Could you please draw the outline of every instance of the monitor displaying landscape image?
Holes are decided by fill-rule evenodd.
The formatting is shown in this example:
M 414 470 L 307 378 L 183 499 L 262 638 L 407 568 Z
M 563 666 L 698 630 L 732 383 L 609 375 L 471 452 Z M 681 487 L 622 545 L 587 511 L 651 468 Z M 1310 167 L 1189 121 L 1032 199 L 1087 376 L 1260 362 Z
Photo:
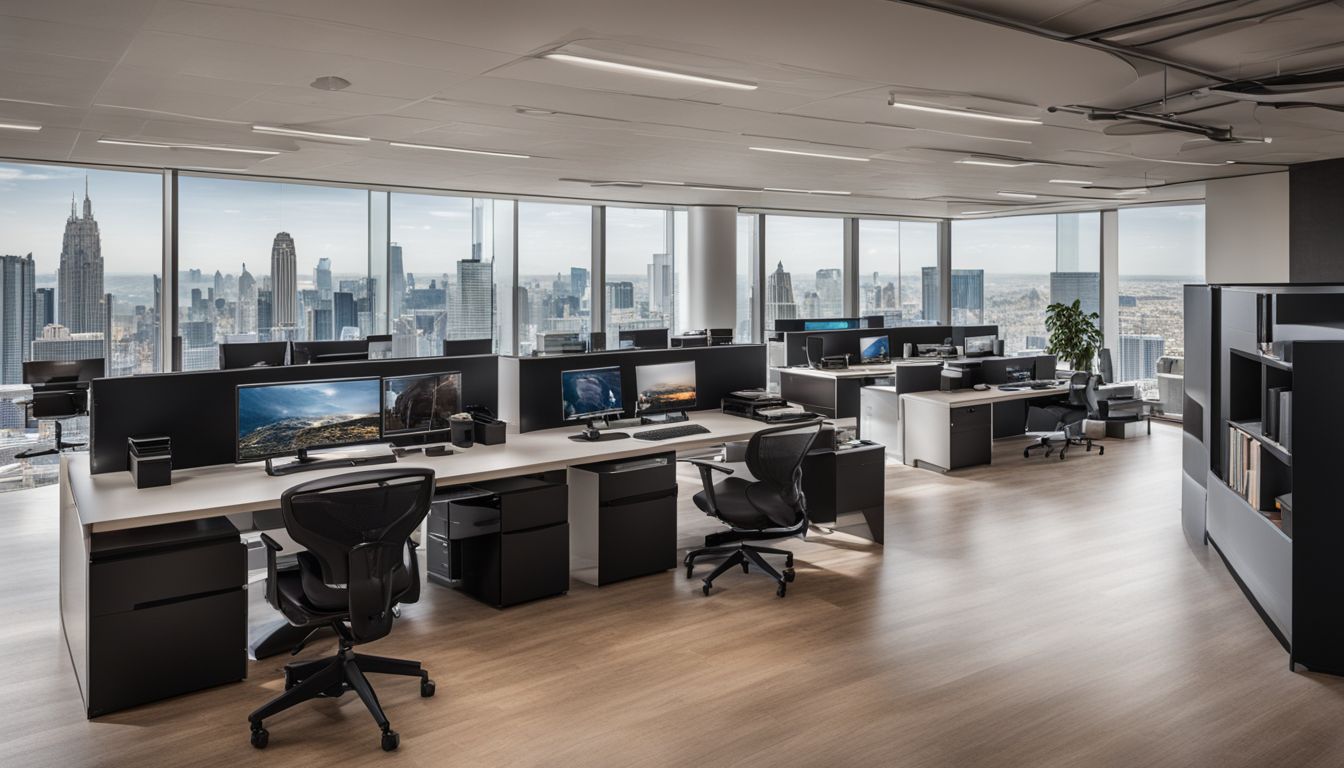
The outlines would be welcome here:
M 383 378 L 382 427 L 384 436 L 415 434 L 449 430 L 449 416 L 461 411 L 461 373 L 449 372 Z
M 366 378 L 239 386 L 237 390 L 237 461 L 244 462 L 294 454 L 303 449 L 327 448 L 380 441 L 380 378 Z
M 640 412 L 676 410 L 684 410 L 696 407 L 696 366 L 694 361 L 636 366 L 637 407 Z
M 563 419 L 570 420 L 606 414 L 623 412 L 622 385 L 619 367 L 610 367 L 565 371 L 561 371 Z
M 889 337 L 885 335 L 860 338 L 861 361 L 868 361 L 887 360 L 889 357 Z

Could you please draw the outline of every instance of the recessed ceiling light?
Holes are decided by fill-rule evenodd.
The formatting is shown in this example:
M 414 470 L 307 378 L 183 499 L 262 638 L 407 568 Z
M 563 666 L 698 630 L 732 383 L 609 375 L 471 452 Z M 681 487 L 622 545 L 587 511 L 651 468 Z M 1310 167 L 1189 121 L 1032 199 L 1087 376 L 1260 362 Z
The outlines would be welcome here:
M 994 213 L 1000 212 L 995 210 L 977 210 L 973 211 L 962 211 L 960 215 L 976 215 Z
M 398 142 L 388 142 L 391 147 L 418 149 L 442 151 L 520 159 L 530 159 L 531 155 L 454 147 Z
M 752 146 L 748 148 L 753 151 L 776 153 L 803 156 L 859 162 L 870 162 L 869 158 L 830 154 L 806 151 Z
M 337 76 L 323 76 L 315 79 L 309 86 L 319 90 L 330 91 L 340 91 L 350 86 L 351 82 L 344 78 Z
M 1000 191 L 996 193 L 1002 197 L 1018 199 L 1037 199 L 1038 195 L 1029 193 L 1002 191 Z
M 570 54 L 554 52 L 542 55 L 545 58 L 557 61 L 651 77 L 743 90 L 755 90 L 758 86 L 753 82 L 706 76 L 658 68 L 648 67 Z
M 102 138 L 98 138 L 97 143 L 107 145 L 125 146 L 145 148 L 168 149 L 186 149 L 272 156 L 281 154 L 280 151 L 207 145 L 176 143 L 164 143 Z
M 983 158 L 963 158 L 956 161 L 956 163 L 970 165 L 1003 168 L 1017 168 L 1034 164 L 1026 161 L 1017 161 Z
M 4 122 L 0 122 L 0 129 L 27 131 L 39 131 L 42 129 L 42 125 L 32 124 L 25 124 Z
M 896 108 L 917 111 L 961 117 L 1020 124 L 1041 125 L 1042 121 L 1038 119 L 1008 116 L 963 109 L 930 106 L 897 101 L 894 97 L 888 101 L 889 106 Z
M 766 187 L 763 191 L 787 193 L 823 195 L 846 196 L 853 194 L 847 191 L 823 190 L 797 189 L 791 188 L 774 188 Z
M 367 137 L 337 134 L 263 125 L 252 125 L 252 132 L 291 136 L 308 137 L 348 141 L 366 142 L 371 140 Z
M 1094 183 L 1092 181 L 1064 179 L 1051 179 L 1048 183 L 1056 184 L 1075 185 L 1088 186 Z

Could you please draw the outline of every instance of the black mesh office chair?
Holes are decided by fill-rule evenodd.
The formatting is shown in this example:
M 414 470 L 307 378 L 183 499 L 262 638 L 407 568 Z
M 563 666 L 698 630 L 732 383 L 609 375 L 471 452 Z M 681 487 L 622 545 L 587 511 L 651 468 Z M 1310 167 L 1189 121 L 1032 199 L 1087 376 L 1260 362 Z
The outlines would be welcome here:
M 746 540 L 764 540 L 806 535 L 808 521 L 805 497 L 802 490 L 802 462 L 816 440 L 822 421 L 816 421 L 764 429 L 752 436 L 747 446 L 744 466 L 700 459 L 684 460 L 699 468 L 704 489 L 693 497 L 694 503 L 707 514 L 728 524 L 739 544 L 735 546 L 707 547 L 689 552 L 684 559 L 688 578 L 692 577 L 695 561 L 702 557 L 727 556 L 703 582 L 703 593 L 708 596 L 715 579 L 737 564 L 747 572 L 751 563 L 777 582 L 777 596 L 785 597 L 787 584 L 794 579 L 792 552 L 785 550 L 751 546 Z M 766 554 L 786 556 L 785 568 L 781 573 L 764 558 Z M 717 483 L 712 482 L 714 471 L 728 476 Z
M 1092 439 L 1082 434 L 1083 421 L 1096 411 L 1095 406 L 1096 399 L 1095 380 L 1100 378 L 1084 372 L 1075 372 L 1070 377 L 1067 398 L 1064 402 L 1041 406 L 1030 406 L 1028 410 L 1026 434 L 1037 438 L 1037 442 L 1026 447 L 1023 452 L 1024 458 L 1029 457 L 1034 450 L 1042 450 L 1047 458 L 1058 448 L 1060 461 L 1065 460 L 1069 446 L 1084 446 L 1089 453 L 1093 447 Z M 1104 446 L 1097 446 L 1099 455 L 1104 455 Z
M 352 689 L 359 695 L 382 731 L 382 749 L 396 750 L 400 739 L 390 726 L 365 673 L 419 676 L 421 697 L 433 696 L 434 684 L 418 662 L 357 654 L 351 648 L 385 637 L 391 629 L 394 604 L 414 603 L 419 597 L 420 576 L 415 549 L 409 537 L 428 514 L 435 485 L 432 469 L 390 469 L 351 473 L 310 481 L 285 490 L 281 498 L 281 511 L 288 534 L 308 551 L 297 553 L 298 569 L 277 570 L 276 553 L 282 547 L 263 533 L 268 555 L 266 600 L 297 627 L 334 628 L 340 647 L 335 657 L 285 665 L 285 692 L 249 715 L 252 745 L 263 749 L 269 741 L 263 720 L 304 701 L 318 697 L 337 697 Z

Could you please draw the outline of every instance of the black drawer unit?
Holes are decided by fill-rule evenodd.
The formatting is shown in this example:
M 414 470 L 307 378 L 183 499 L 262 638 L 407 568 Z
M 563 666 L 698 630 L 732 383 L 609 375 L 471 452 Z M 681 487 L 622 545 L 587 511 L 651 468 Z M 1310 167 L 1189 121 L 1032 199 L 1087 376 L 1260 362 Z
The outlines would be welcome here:
M 246 547 L 240 540 L 237 529 L 224 517 L 92 535 L 90 546 L 89 595 L 89 641 L 87 715 L 91 717 L 241 679 L 246 677 L 247 646 Z
M 577 578 L 598 586 L 676 568 L 676 510 L 677 492 L 675 452 L 667 452 L 651 456 L 574 466 L 569 470 L 569 505 L 572 517 L 570 544 L 574 573 Z
M 854 534 L 882 544 L 884 537 L 884 519 L 885 445 L 872 445 L 841 449 L 820 448 L 811 450 L 804 459 L 802 481 L 810 522 Z
M 431 509 L 427 547 L 427 576 L 434 583 L 454 586 L 488 604 L 501 608 L 568 592 L 568 518 L 566 485 L 530 476 L 487 482 L 440 492 Z
M 987 404 L 951 408 L 949 428 L 949 470 L 990 463 L 992 448 L 992 406 Z

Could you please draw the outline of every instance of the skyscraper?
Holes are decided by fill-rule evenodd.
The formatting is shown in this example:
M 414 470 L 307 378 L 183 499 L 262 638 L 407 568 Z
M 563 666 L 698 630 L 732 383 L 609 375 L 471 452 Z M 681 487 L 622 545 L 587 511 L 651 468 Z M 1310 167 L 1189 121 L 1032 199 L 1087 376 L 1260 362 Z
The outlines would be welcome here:
M 35 274 L 34 262 L 31 253 L 24 257 L 13 255 L 0 255 L 0 384 L 16 384 L 22 382 L 22 363 L 30 353 L 30 345 L 36 334 L 35 292 L 34 288 Z
M 607 310 L 626 310 L 634 308 L 634 286 L 632 282 L 627 281 L 607 282 Z
M 570 290 L 572 295 L 581 299 L 588 287 L 589 277 L 589 271 L 587 268 L 575 267 L 571 267 L 570 272 Z
M 816 288 L 817 300 L 816 317 L 840 317 L 843 313 L 843 291 L 842 270 L 834 268 L 820 269 L 816 271 Z
M 34 334 L 40 334 L 42 328 L 56 322 L 56 315 L 55 288 L 37 288 L 34 293 Z M 155 307 L 159 306 L 156 300 Z
M 952 325 L 961 325 L 984 322 L 984 271 L 980 269 L 953 269 L 951 276 L 951 289 Z M 925 320 L 937 320 L 940 316 L 938 267 L 923 267 L 921 271 L 922 295 Z
M 333 292 L 333 310 L 335 337 L 339 339 L 347 338 L 347 329 L 353 329 L 355 338 L 359 337 L 359 327 L 357 305 L 354 294 L 350 292 Z
M 103 332 L 104 314 L 101 304 L 104 297 L 104 268 L 98 224 L 93 217 L 86 176 L 86 187 L 82 213 L 78 216 L 72 196 L 71 211 L 65 227 L 58 270 L 58 294 L 59 306 L 58 319 L 72 334 Z
M 273 303 L 273 326 L 294 327 L 297 323 L 297 275 L 295 242 L 288 232 L 278 232 L 274 239 L 271 257 L 271 268 Z
M 791 280 L 791 274 L 783 270 L 782 261 L 777 263 L 777 269 L 767 276 L 766 283 L 765 325 L 767 331 L 773 331 L 775 319 L 796 319 L 798 315 Z
M 257 330 L 260 340 L 265 341 L 272 340 L 271 330 L 274 326 L 273 317 L 273 295 L 271 290 L 257 290 L 257 326 Z
M 649 314 L 660 314 L 671 317 L 675 310 L 675 281 L 674 268 L 669 254 L 663 253 L 654 253 L 651 258 L 651 262 L 647 269 L 649 285 Z
M 314 272 L 314 281 L 315 287 L 318 293 L 318 301 L 323 302 L 331 300 L 333 291 L 331 264 L 329 257 L 320 257 Z
M 446 338 L 465 339 L 492 338 L 494 324 L 493 279 L 492 263 L 474 259 L 464 259 L 457 262 L 457 285 L 458 295 L 455 307 L 457 318 L 453 328 L 449 329 Z
M 256 333 L 258 329 L 257 294 L 256 282 L 244 263 L 238 281 L 238 297 L 236 306 L 235 333 L 240 334 Z
M 1085 313 L 1100 313 L 1100 276 L 1098 272 L 1060 271 L 1050 273 L 1050 302 L 1071 305 L 1074 300 L 1080 301 L 1081 310 Z
M 391 242 L 388 247 L 389 297 L 389 316 L 394 319 L 400 317 L 402 313 L 403 302 L 407 288 L 406 277 L 404 270 L 402 246 Z

